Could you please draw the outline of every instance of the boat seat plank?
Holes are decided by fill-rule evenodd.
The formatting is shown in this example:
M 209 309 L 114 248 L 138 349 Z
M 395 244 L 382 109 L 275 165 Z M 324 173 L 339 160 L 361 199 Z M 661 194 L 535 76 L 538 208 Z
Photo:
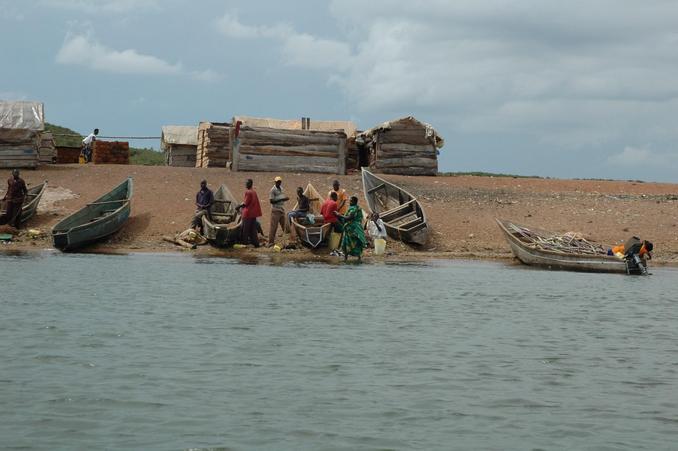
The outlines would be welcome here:
M 383 183 L 375 187 L 371 188 L 367 191 L 367 194 L 370 194 L 375 192 L 381 189 L 385 189 L 386 187 L 385 183 Z
M 399 206 L 390 210 L 383 212 L 380 215 L 382 218 L 386 216 L 386 217 L 399 216 L 398 213 L 407 211 L 408 210 L 413 210 L 416 201 L 417 200 L 413 199 Z

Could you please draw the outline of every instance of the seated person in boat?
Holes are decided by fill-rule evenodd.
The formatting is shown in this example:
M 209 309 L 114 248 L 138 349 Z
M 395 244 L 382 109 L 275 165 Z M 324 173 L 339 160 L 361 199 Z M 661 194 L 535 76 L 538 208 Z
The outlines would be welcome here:
M 297 189 L 297 199 L 298 197 L 297 209 L 290 211 L 287 216 L 288 218 L 288 222 L 291 224 L 293 218 L 304 218 L 307 216 L 310 209 L 310 202 L 307 196 L 303 194 L 303 188 L 299 187 Z
M 12 175 L 8 180 L 8 186 L 4 198 L 1 200 L 5 201 L 5 213 L 0 218 L 0 224 L 7 224 L 17 229 L 20 227 L 21 221 L 22 207 L 28 192 L 25 181 L 20 176 L 20 172 L 17 168 L 12 170 Z
M 640 238 L 633 236 L 623 243 L 608 250 L 607 254 L 616 256 L 620 258 L 626 258 L 637 254 L 641 259 L 648 260 L 652 258 L 653 245 L 654 244 L 646 240 L 640 240 Z
M 376 239 L 386 239 L 387 235 L 385 225 L 383 221 L 379 216 L 378 212 L 373 212 L 370 216 L 369 220 L 366 225 L 369 237 L 373 241 Z
M 197 209 L 192 222 L 192 228 L 200 231 L 201 235 L 203 232 L 202 217 L 205 216 L 211 220 L 211 210 L 214 203 L 214 194 L 207 186 L 206 180 L 202 180 L 200 184 L 200 189 L 196 195 L 196 205 Z
M 342 227 L 339 221 L 338 215 L 337 192 L 332 191 L 329 198 L 325 200 L 321 206 L 320 212 L 323 217 L 325 223 L 331 223 L 334 231 L 338 233 L 342 233 Z

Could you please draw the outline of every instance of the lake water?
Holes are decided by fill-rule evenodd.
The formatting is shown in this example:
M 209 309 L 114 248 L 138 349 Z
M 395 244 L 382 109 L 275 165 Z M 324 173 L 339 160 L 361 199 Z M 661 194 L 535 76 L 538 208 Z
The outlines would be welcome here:
M 201 449 L 238 450 L 551 450 L 666 450 L 678 448 L 678 271 L 654 268 L 651 278 L 541 271 L 513 265 L 461 261 L 402 264 L 244 264 L 236 260 L 175 255 L 67 255 L 46 253 L 0 257 L 0 449 L 75 449 L 140 450 Z

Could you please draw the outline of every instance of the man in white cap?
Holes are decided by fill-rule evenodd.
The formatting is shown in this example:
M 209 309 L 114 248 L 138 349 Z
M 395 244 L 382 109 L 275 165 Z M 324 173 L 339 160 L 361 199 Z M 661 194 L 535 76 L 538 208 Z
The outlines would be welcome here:
M 280 225 L 284 234 L 285 230 L 285 213 L 284 204 L 289 198 L 284 193 L 282 187 L 282 179 L 279 175 L 274 178 L 275 185 L 270 190 L 269 200 L 271 205 L 271 214 L 268 243 L 269 248 L 275 244 L 275 238 L 278 226 Z

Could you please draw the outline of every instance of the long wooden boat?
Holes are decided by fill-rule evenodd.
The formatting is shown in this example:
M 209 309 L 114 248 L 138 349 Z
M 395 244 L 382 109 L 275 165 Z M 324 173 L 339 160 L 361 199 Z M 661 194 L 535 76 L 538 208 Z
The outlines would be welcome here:
M 213 245 L 217 247 L 224 247 L 232 245 L 240 238 L 241 232 L 241 216 L 236 209 L 238 203 L 235 198 L 225 185 L 222 184 L 214 195 L 214 203 L 211 214 L 211 219 L 206 216 L 202 217 L 205 238 Z
M 498 224 L 511 248 L 514 256 L 524 264 L 550 269 L 590 272 L 633 274 L 646 274 L 648 269 L 644 266 L 639 266 L 626 259 L 615 256 L 607 255 L 607 250 L 612 247 L 588 241 L 571 233 L 562 235 L 538 229 L 530 228 L 504 220 L 496 219 Z
M 47 186 L 47 181 L 42 183 L 31 188 L 29 188 L 22 207 L 20 223 L 24 223 L 34 216 L 36 212 L 39 203 Z M 0 201 L 0 215 L 4 214 L 6 210 L 6 201 Z
M 52 230 L 52 235 L 54 246 L 63 251 L 69 251 L 79 248 L 113 234 L 123 226 L 129 218 L 131 210 L 131 200 L 133 192 L 133 183 L 132 178 L 128 178 L 115 188 L 64 219 L 55 225 Z
M 324 223 L 324 219 L 320 211 L 324 199 L 313 186 L 310 182 L 304 191 L 304 195 L 308 196 L 310 205 L 309 212 L 314 217 L 314 221 L 311 225 L 307 218 L 293 218 L 291 226 L 295 228 L 296 235 L 300 238 L 303 243 L 315 249 L 325 243 L 332 229 L 332 223 Z M 293 209 L 298 209 L 298 203 L 296 203 Z
M 425 213 L 419 202 L 413 195 L 401 188 L 377 176 L 363 168 L 362 173 L 363 189 L 367 203 L 371 211 L 378 213 L 385 224 L 388 236 L 395 240 L 420 245 L 426 244 L 429 234 L 429 229 Z

